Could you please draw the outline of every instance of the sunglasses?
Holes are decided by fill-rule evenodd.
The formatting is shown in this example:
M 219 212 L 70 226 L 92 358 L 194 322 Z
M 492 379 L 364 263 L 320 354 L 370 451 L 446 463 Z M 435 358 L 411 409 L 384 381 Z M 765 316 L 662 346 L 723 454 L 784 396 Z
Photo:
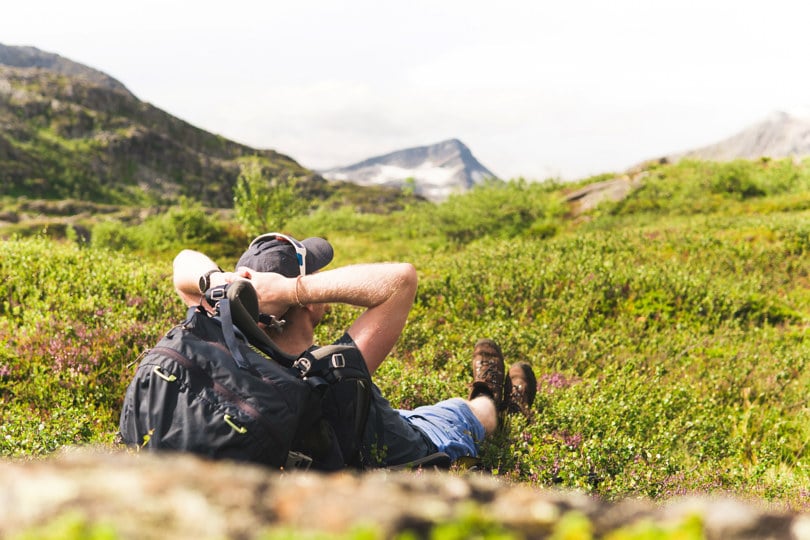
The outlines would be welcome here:
M 300 273 L 301 276 L 306 275 L 306 257 L 307 251 L 305 246 L 299 241 L 287 235 L 276 232 L 270 232 L 262 235 L 256 238 L 251 242 L 250 246 L 252 246 L 258 242 L 270 238 L 274 238 L 277 240 L 285 241 L 291 245 L 295 251 Z

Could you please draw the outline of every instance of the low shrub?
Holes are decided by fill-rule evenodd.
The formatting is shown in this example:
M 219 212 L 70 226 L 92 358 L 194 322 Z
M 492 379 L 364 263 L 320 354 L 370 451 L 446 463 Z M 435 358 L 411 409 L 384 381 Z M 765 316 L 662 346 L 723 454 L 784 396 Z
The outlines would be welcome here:
M 413 407 L 469 392 L 471 347 L 479 337 L 492 337 L 500 343 L 509 363 L 524 359 L 532 364 L 538 379 L 538 393 L 531 420 L 509 414 L 496 435 L 484 444 L 481 467 L 520 482 L 578 488 L 613 499 L 636 494 L 661 498 L 694 492 L 754 495 L 794 508 L 807 507 L 808 423 L 806 401 L 810 383 L 805 367 L 810 350 L 806 329 L 810 310 L 810 261 L 806 258 L 808 211 L 757 213 L 737 212 L 625 215 L 597 212 L 577 226 L 559 219 L 552 193 L 541 187 L 514 185 L 481 188 L 464 206 L 462 197 L 430 212 L 420 205 L 387 216 L 318 211 L 289 222 L 292 234 L 328 236 L 337 249 L 335 264 L 395 258 L 415 263 L 421 280 L 407 327 L 390 357 L 374 377 L 395 406 Z M 39 237 L 2 242 L 0 306 L 0 454 L 37 456 L 63 445 L 111 440 L 131 362 L 185 313 L 171 289 L 169 250 L 116 251 Z M 499 200 L 500 190 L 535 200 L 535 214 L 499 224 L 488 215 L 477 230 L 470 225 L 485 201 Z M 221 265 L 232 264 L 245 241 L 230 225 L 214 221 L 229 241 L 205 244 L 208 220 L 192 220 L 196 249 L 219 251 Z M 355 307 L 334 306 L 317 332 L 322 342 L 339 336 L 359 312 Z M 534 228 L 547 219 L 555 234 L 533 234 Z M 784 183 L 792 190 L 803 182 L 803 171 Z M 778 189 L 754 175 L 767 194 Z M 774 164 L 752 164 L 754 172 Z M 698 166 L 684 164 L 682 174 Z
M 0 455 L 26 455 L 47 453 L 63 445 L 112 440 L 125 387 L 131 372 L 127 366 L 184 312 L 180 303 L 172 297 L 169 269 L 165 266 L 119 255 L 109 251 L 82 247 L 41 238 L 1 242 L 3 254 L 0 265 L 0 346 Z M 176 314 L 166 307 L 174 304 L 178 306 Z

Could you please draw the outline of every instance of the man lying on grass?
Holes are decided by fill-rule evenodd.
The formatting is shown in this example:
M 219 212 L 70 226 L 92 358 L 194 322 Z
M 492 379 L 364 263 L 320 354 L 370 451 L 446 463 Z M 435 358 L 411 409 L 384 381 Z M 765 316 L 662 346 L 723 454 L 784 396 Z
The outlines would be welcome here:
M 187 306 L 200 305 L 205 288 L 239 279 L 248 279 L 256 290 L 263 321 L 286 321 L 283 325 L 259 323 L 262 328 L 283 352 L 294 355 L 313 347 L 315 330 L 330 303 L 345 303 L 365 309 L 334 343 L 351 345 L 359 350 L 372 376 L 398 340 L 413 303 L 417 286 L 417 272 L 409 263 L 381 263 L 352 265 L 328 270 L 321 270 L 332 261 L 333 248 L 325 239 L 313 237 L 300 242 L 281 233 L 269 233 L 257 237 L 238 261 L 236 272 L 221 272 L 210 258 L 198 251 L 184 250 L 174 260 L 174 285 Z M 499 411 L 528 413 L 536 394 L 536 379 L 531 367 L 525 362 L 516 363 L 505 378 L 504 360 L 499 346 L 493 340 L 481 339 L 474 346 L 472 358 L 473 382 L 468 399 L 452 398 L 408 411 L 393 408 L 375 385 L 364 437 L 364 461 L 372 466 L 388 466 L 416 462 L 437 452 L 447 453 L 452 461 L 467 456 L 477 457 L 480 442 L 497 428 Z

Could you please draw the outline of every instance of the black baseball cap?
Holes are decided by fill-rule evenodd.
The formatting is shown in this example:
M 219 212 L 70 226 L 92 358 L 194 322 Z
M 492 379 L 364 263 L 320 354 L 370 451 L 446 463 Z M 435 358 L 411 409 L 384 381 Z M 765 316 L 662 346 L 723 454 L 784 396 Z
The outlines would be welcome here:
M 299 241 L 290 236 L 281 233 L 273 232 L 263 234 L 255 238 L 237 262 L 236 267 L 246 267 L 259 272 L 272 272 L 281 274 L 287 277 L 295 277 L 312 273 L 323 268 L 331 262 L 334 254 L 332 245 L 325 239 L 318 237 L 312 237 Z

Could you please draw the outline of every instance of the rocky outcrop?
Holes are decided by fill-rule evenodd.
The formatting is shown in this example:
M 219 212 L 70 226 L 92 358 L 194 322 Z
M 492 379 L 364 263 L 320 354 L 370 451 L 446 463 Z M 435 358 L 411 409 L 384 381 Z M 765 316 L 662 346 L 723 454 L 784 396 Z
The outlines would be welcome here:
M 612 504 L 577 492 L 543 489 L 509 483 L 485 473 L 424 471 L 321 474 L 309 472 L 284 472 L 251 465 L 208 461 L 188 455 L 160 455 L 83 448 L 44 459 L 0 462 L 0 538 L 45 529 L 56 535 L 60 524 L 88 532 L 103 530 L 118 538 L 157 539 L 255 538 L 269 531 L 318 531 L 331 537 L 361 530 L 372 531 L 375 538 L 388 538 L 408 529 L 418 537 L 426 537 L 438 527 L 455 527 L 459 537 L 497 532 L 528 538 L 543 538 L 563 528 L 577 528 L 599 538 L 612 531 L 685 529 L 700 530 L 708 539 L 810 538 L 810 516 L 779 513 L 731 499 L 680 499 L 657 504 L 637 498 Z
M 640 186 L 646 175 L 643 171 L 631 174 L 625 175 L 604 181 L 592 183 L 566 194 L 565 199 L 569 204 L 572 215 L 576 216 L 587 212 L 595 208 L 603 202 L 608 201 L 618 202 L 628 196 L 631 191 Z

